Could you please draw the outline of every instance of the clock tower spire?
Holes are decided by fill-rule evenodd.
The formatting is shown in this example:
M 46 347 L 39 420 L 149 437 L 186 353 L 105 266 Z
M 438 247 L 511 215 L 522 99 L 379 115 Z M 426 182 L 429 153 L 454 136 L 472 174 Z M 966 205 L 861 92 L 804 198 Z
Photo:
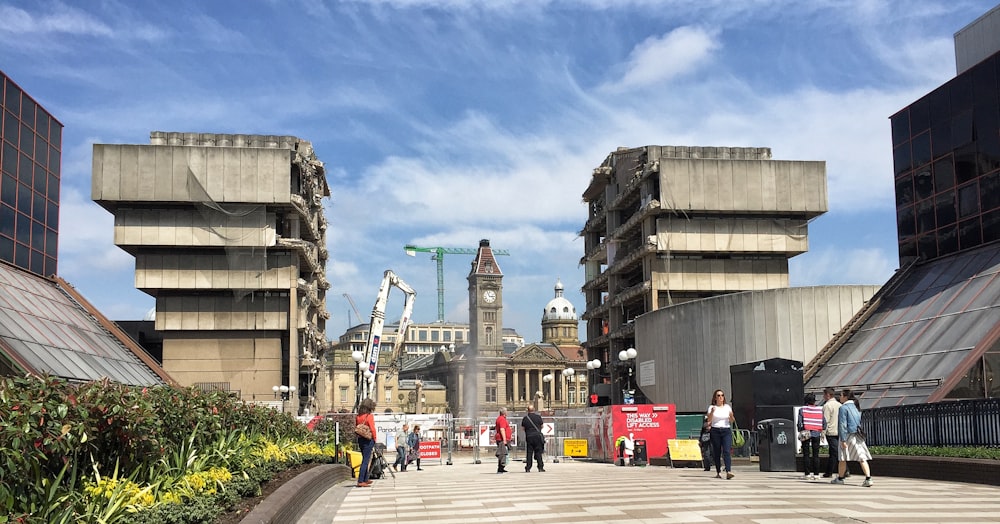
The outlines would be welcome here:
M 502 282 L 503 274 L 494 255 L 488 239 L 482 239 L 469 275 L 470 349 L 480 357 L 499 358 L 503 352 L 502 329 Z

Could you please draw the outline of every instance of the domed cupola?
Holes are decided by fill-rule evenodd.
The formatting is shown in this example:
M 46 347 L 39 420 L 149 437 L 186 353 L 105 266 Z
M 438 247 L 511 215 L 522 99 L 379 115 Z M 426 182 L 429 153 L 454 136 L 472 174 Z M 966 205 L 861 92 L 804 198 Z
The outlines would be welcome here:
M 579 344 L 578 333 L 578 318 L 575 307 L 563 295 L 563 285 L 558 278 L 554 288 L 554 298 L 547 303 L 543 312 L 542 323 L 542 342 L 557 344 Z

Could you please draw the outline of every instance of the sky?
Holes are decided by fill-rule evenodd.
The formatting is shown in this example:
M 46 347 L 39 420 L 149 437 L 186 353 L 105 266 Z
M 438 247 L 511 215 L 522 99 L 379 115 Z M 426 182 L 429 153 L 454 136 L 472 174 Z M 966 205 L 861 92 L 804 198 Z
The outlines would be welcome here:
M 774 159 L 826 161 L 830 211 L 810 222 L 809 251 L 790 260 L 791 285 L 883 284 L 897 267 L 889 116 L 955 76 L 953 34 L 996 5 L 983 0 L 773 0 L 340 0 L 174 0 L 170 2 L 0 0 L 0 68 L 64 124 L 58 272 L 110 319 L 139 320 L 155 305 L 152 298 L 134 288 L 134 258 L 113 245 L 113 216 L 89 199 L 93 143 L 148 144 L 150 131 L 291 135 L 310 141 L 326 167 L 332 195 L 324 204 L 328 220 L 328 339 L 359 323 L 344 294 L 352 296 L 366 324 L 384 271 L 390 268 L 417 291 L 414 322 L 433 322 L 437 317 L 436 264 L 426 252 L 408 258 L 402 246 L 477 248 L 480 238 L 511 254 L 497 259 L 504 274 L 504 323 L 533 343 L 541 338 L 540 319 L 558 278 L 579 314 L 584 311 L 581 231 L 588 214 L 582 195 L 594 170 L 615 148 L 651 145 L 770 147 Z M 467 281 L 472 255 L 452 254 L 444 256 L 446 321 L 468 322 Z M 403 294 L 390 296 L 388 319 L 399 318 Z

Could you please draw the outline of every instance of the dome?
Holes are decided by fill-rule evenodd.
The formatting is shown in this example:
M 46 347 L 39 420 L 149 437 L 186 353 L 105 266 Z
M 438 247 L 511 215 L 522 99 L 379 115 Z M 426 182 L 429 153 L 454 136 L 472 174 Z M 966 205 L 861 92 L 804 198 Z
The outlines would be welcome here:
M 554 289 L 555 293 L 555 297 L 547 303 L 543 312 L 543 321 L 554 320 L 578 320 L 575 308 L 572 303 L 563 297 L 563 286 L 558 279 Z

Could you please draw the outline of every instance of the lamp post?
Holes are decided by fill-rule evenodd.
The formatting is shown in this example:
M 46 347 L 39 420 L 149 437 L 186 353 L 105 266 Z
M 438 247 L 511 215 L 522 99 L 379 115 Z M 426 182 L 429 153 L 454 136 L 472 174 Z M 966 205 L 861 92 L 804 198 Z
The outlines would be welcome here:
M 568 406 L 570 406 L 569 397 L 569 386 L 571 383 L 575 383 L 575 374 L 576 372 L 574 368 L 570 367 L 563 369 L 561 373 L 564 379 L 564 403 Z M 575 395 L 575 385 L 574 387 L 574 397 Z
M 543 388 L 543 398 L 546 409 L 551 409 L 551 405 L 553 400 L 550 395 L 551 384 L 554 379 L 554 375 L 550 373 L 543 376 L 542 379 L 545 384 Z
M 295 392 L 297 388 L 293 385 L 291 386 L 283 385 L 276 385 L 271 387 L 275 398 L 279 398 L 279 393 L 282 404 L 282 411 L 285 412 L 285 402 L 289 400 L 291 394 Z
M 588 383 L 588 391 L 591 393 L 597 394 L 596 387 L 598 381 L 593 378 L 598 375 L 602 363 L 600 359 L 596 358 L 587 362 L 586 366 L 588 370 L 588 375 L 587 379 Z
M 634 403 L 634 391 L 632 388 L 632 378 L 634 371 L 634 362 L 637 356 L 637 349 L 630 347 L 619 352 L 618 357 L 621 364 L 627 368 L 628 376 L 626 384 L 626 388 L 622 390 L 623 394 L 623 404 L 630 404 Z
M 356 390 L 355 394 L 356 400 L 354 410 L 356 413 L 360 407 L 360 403 L 363 398 L 362 384 L 361 377 L 362 370 L 366 369 L 366 364 L 363 362 L 364 356 L 362 352 L 358 350 L 354 350 L 351 354 L 352 358 L 356 363 L 355 374 L 355 382 Z

